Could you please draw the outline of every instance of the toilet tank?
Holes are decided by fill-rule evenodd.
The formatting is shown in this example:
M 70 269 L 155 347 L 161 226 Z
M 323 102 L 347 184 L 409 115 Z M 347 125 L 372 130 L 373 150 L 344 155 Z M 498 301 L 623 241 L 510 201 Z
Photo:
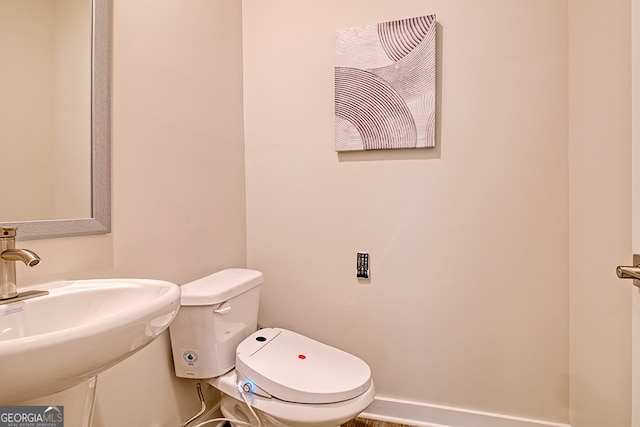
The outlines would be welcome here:
M 169 329 L 175 370 L 177 377 L 200 379 L 217 377 L 233 369 L 235 365 L 235 350 L 240 342 L 257 330 L 257 322 L 260 288 L 263 278 L 262 272 L 248 269 L 234 268 L 220 271 L 181 286 L 181 306 Z

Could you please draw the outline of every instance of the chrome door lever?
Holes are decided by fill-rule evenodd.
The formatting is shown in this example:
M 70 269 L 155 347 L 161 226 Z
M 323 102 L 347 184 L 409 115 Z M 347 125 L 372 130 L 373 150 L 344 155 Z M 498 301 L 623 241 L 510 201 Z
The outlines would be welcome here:
M 638 287 L 640 287 L 640 255 L 634 253 L 633 260 L 634 266 L 618 266 L 616 269 L 616 273 L 619 278 L 624 279 L 633 279 L 633 284 Z
M 628 266 L 618 266 L 616 270 L 617 276 L 622 279 L 632 278 L 633 279 L 639 279 L 640 281 L 640 267 Z

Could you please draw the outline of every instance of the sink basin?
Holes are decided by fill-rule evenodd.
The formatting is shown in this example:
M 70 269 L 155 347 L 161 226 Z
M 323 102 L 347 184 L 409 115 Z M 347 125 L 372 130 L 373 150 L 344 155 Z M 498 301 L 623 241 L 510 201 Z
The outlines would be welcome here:
M 63 281 L 39 285 L 30 289 L 46 290 L 50 294 L 16 302 L 0 302 L 0 406 L 54 393 L 74 386 L 118 363 L 150 343 L 167 328 L 177 313 L 180 303 L 180 288 L 176 284 L 163 281 L 139 279 L 103 279 L 97 280 Z M 21 294 L 31 288 L 20 288 Z

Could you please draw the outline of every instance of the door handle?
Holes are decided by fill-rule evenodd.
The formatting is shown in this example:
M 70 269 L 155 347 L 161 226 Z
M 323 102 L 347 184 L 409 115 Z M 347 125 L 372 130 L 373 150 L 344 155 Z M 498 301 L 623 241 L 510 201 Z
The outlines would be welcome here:
M 628 278 L 640 280 L 640 267 L 636 266 L 618 266 L 616 270 L 617 276 L 622 279 L 628 279 Z
M 616 269 L 616 273 L 618 278 L 625 279 L 633 279 L 633 284 L 638 287 L 640 287 L 640 254 L 633 254 L 633 266 L 618 266 Z

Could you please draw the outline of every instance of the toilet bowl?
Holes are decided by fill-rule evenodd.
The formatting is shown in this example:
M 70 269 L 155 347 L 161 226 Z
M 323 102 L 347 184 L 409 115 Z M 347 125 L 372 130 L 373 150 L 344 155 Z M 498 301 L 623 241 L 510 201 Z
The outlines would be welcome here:
M 341 402 L 322 404 L 299 404 L 266 398 L 256 395 L 252 396 L 249 401 L 265 427 L 317 427 L 338 426 L 352 419 L 370 405 L 375 396 L 375 389 L 372 383 L 366 392 L 356 398 Z M 247 407 L 235 385 L 235 373 L 229 373 L 209 381 L 212 385 L 222 391 L 221 409 L 224 416 L 231 419 L 237 419 L 252 422 L 254 419 Z
M 270 426 L 337 426 L 351 419 L 369 406 L 375 396 L 375 389 L 372 383 L 370 369 L 362 360 L 348 353 L 313 340 L 294 332 L 278 328 L 267 328 L 258 331 L 247 338 L 238 346 L 236 368 L 230 372 L 208 382 L 223 393 L 221 408 L 224 415 L 230 418 L 250 419 L 250 413 L 241 395 L 242 391 L 250 393 L 249 402 L 262 418 L 263 424 Z
M 276 328 L 257 329 L 259 286 L 262 282 L 262 273 L 247 269 L 227 269 L 182 286 L 181 308 L 170 328 L 170 332 L 175 371 L 179 377 L 205 380 L 221 392 L 221 411 L 233 424 L 233 420 L 256 425 L 256 415 L 264 427 L 334 427 L 352 419 L 369 406 L 374 399 L 375 390 L 369 366 L 356 356 L 286 329 Z

